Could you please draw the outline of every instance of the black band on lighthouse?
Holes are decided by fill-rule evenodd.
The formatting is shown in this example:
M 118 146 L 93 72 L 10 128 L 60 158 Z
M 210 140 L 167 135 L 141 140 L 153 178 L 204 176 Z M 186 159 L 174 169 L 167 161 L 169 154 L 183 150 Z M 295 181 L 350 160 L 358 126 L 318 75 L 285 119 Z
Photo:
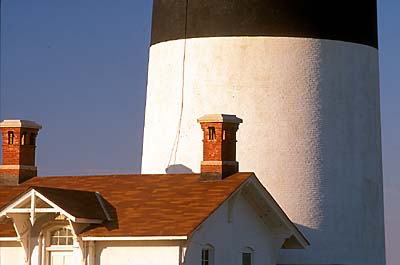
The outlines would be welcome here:
M 377 27 L 377 13 L 376 0 L 275 0 L 153 0 L 153 15 L 151 44 L 186 38 L 236 36 L 266 36 L 289 37 L 299 37 L 338 40 L 368 45 L 378 48 Z

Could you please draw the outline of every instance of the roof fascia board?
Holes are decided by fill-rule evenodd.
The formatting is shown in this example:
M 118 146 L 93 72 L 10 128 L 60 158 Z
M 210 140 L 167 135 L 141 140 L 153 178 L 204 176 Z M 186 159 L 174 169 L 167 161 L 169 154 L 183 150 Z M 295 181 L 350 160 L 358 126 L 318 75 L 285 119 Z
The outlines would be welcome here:
M 43 195 L 37 191 L 35 191 L 35 195 L 44 201 L 48 204 L 55 209 L 59 210 L 60 213 L 67 217 L 74 222 L 76 221 L 76 217 L 73 216 L 57 205 L 50 200 L 48 199 Z
M 191 238 L 196 231 L 215 213 L 219 208 L 227 202 L 228 202 L 235 199 L 233 198 L 238 195 L 237 194 L 241 192 L 242 188 L 248 183 L 249 179 L 250 179 L 253 177 L 257 179 L 254 174 L 255 173 L 250 173 L 250 176 L 239 185 L 229 196 L 216 207 L 214 211 L 213 211 L 203 220 L 189 233 L 188 237 Z M 228 223 L 230 217 L 228 215 Z
M 108 212 L 106 207 L 105 205 L 104 198 L 102 196 L 99 192 L 95 192 L 95 195 L 105 215 L 107 220 L 110 221 L 112 220 L 110 213 Z
M 186 236 L 140 236 L 134 237 L 136 236 L 132 237 L 82 237 L 83 242 L 84 241 L 171 241 L 169 240 L 176 241 L 186 240 L 189 238 Z
M 28 199 L 32 200 L 32 196 L 36 196 L 52 207 L 52 208 L 36 208 L 33 210 L 37 213 L 58 213 L 62 214 L 74 222 L 81 223 L 92 223 L 99 224 L 103 222 L 103 220 L 96 219 L 78 218 L 70 214 L 47 198 L 38 191 L 36 191 L 34 187 L 33 187 L 21 195 L 16 198 L 13 202 L 3 209 L 0 213 L 0 217 L 5 216 L 9 213 L 31 213 L 33 208 L 14 208 L 23 202 Z
M 72 222 L 80 223 L 84 223 L 99 224 L 103 223 L 103 220 L 97 219 L 80 218 L 79 218 L 75 218 L 75 221 Z
M 268 192 L 255 175 L 252 175 L 247 182 L 248 183 L 252 183 L 257 190 L 269 204 L 274 212 L 282 221 L 286 226 L 293 234 L 302 246 L 305 249 L 308 245 L 309 247 L 309 242 L 307 240 L 304 236 L 293 223 L 286 214 L 277 203 L 273 197 Z
M 0 217 L 3 216 L 5 216 L 8 211 L 9 210 L 15 207 L 19 204 L 32 196 L 33 190 L 31 189 L 27 191 L 26 191 L 15 199 L 14 202 L 11 203 L 7 206 L 3 208 L 0 212 Z
M 72 221 L 78 223 L 92 223 L 99 224 L 103 222 L 103 220 L 97 219 L 82 218 L 78 218 L 68 213 L 68 212 L 57 205 L 43 195 L 36 191 L 36 193 L 38 196 L 40 198 L 51 206 L 57 209 L 59 209 L 59 212 L 67 217 Z
M 19 240 L 19 238 L 17 237 L 0 237 L 0 242 L 18 242 Z
M 11 209 L 6 212 L 8 213 L 27 213 L 31 212 L 31 208 L 14 208 L 16 209 Z M 35 212 L 38 213 L 51 213 L 58 212 L 58 210 L 56 210 L 53 208 L 35 208 Z

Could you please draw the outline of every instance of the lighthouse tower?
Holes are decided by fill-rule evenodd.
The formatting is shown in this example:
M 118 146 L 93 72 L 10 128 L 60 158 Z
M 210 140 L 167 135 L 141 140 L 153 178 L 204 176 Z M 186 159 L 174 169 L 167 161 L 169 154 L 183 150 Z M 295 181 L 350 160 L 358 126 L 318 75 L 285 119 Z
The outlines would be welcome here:
M 235 114 L 244 120 L 238 135 L 237 157 L 241 171 L 253 171 L 310 241 L 311 246 L 306 250 L 282 251 L 278 264 L 312 264 L 385 265 L 380 118 L 376 0 L 333 1 L 253 0 L 154 0 L 152 32 L 149 65 L 142 168 L 143 173 L 160 173 L 171 170 L 200 172 L 202 132 L 196 119 L 208 113 Z

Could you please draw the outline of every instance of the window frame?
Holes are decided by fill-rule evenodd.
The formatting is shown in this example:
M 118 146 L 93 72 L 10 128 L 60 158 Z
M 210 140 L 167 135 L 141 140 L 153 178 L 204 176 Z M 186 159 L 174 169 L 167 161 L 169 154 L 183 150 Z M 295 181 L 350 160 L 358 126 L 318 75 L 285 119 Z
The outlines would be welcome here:
M 21 135 L 20 143 L 22 147 L 23 146 L 27 145 L 27 134 L 26 132 L 22 132 Z
M 241 253 L 242 254 L 241 257 L 242 258 L 241 265 L 253 265 L 254 263 L 254 249 L 250 247 L 247 247 L 243 248 L 243 249 Z M 246 254 L 250 254 L 250 264 L 245 264 L 244 261 L 244 255 Z
M 50 265 L 51 263 L 51 253 L 58 252 L 66 252 L 73 253 L 75 248 L 76 248 L 76 238 L 73 230 L 69 225 L 65 224 L 54 224 L 43 230 L 44 240 L 43 252 L 44 256 L 44 264 L 46 265 Z M 66 229 L 70 231 L 72 235 L 73 240 L 72 245 L 53 245 L 51 244 L 52 234 L 56 231 L 60 230 L 62 229 Z
M 14 145 L 15 141 L 15 133 L 12 131 L 8 131 L 8 145 Z
M 53 229 L 49 231 L 49 238 L 50 246 L 73 246 L 74 237 L 72 229 L 71 229 L 68 227 L 62 226 L 64 227 L 60 227 L 57 229 Z M 58 244 L 52 244 L 53 238 L 57 238 Z M 60 239 L 63 239 L 61 238 L 65 238 L 65 240 L 66 244 L 60 244 Z M 65 236 L 60 234 L 62 230 L 66 231 L 67 234 Z M 54 233 L 58 233 L 56 232 L 60 233 L 58 235 L 54 235 Z M 71 244 L 68 244 L 70 240 L 68 239 L 71 239 Z
M 213 126 L 209 126 L 208 129 L 208 140 L 211 141 L 216 141 L 217 136 L 216 135 L 216 128 Z
M 215 253 L 213 245 L 207 244 L 206 245 L 202 247 L 201 252 L 201 265 L 214 265 L 214 257 Z M 207 259 L 208 260 L 204 259 L 204 252 L 207 251 L 208 255 Z

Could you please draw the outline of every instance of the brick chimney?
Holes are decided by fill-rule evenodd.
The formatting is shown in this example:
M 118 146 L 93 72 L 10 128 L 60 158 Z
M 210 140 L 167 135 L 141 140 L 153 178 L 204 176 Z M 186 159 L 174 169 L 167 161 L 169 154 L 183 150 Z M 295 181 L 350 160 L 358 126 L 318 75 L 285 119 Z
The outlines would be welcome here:
M 22 120 L 6 120 L 0 123 L 0 127 L 2 134 L 3 141 L 2 148 L 2 163 L 0 166 L 0 185 L 6 185 L 15 186 L 37 175 L 37 169 L 35 165 L 35 157 L 36 139 L 38 132 L 42 126 L 32 121 Z
M 199 122 L 203 131 L 203 160 L 201 163 L 201 169 L 200 180 L 205 181 L 211 181 L 220 180 L 238 172 L 239 168 L 238 162 L 236 160 L 236 134 L 238 127 L 242 120 L 234 115 L 218 114 L 208 114 L 198 119 Z

